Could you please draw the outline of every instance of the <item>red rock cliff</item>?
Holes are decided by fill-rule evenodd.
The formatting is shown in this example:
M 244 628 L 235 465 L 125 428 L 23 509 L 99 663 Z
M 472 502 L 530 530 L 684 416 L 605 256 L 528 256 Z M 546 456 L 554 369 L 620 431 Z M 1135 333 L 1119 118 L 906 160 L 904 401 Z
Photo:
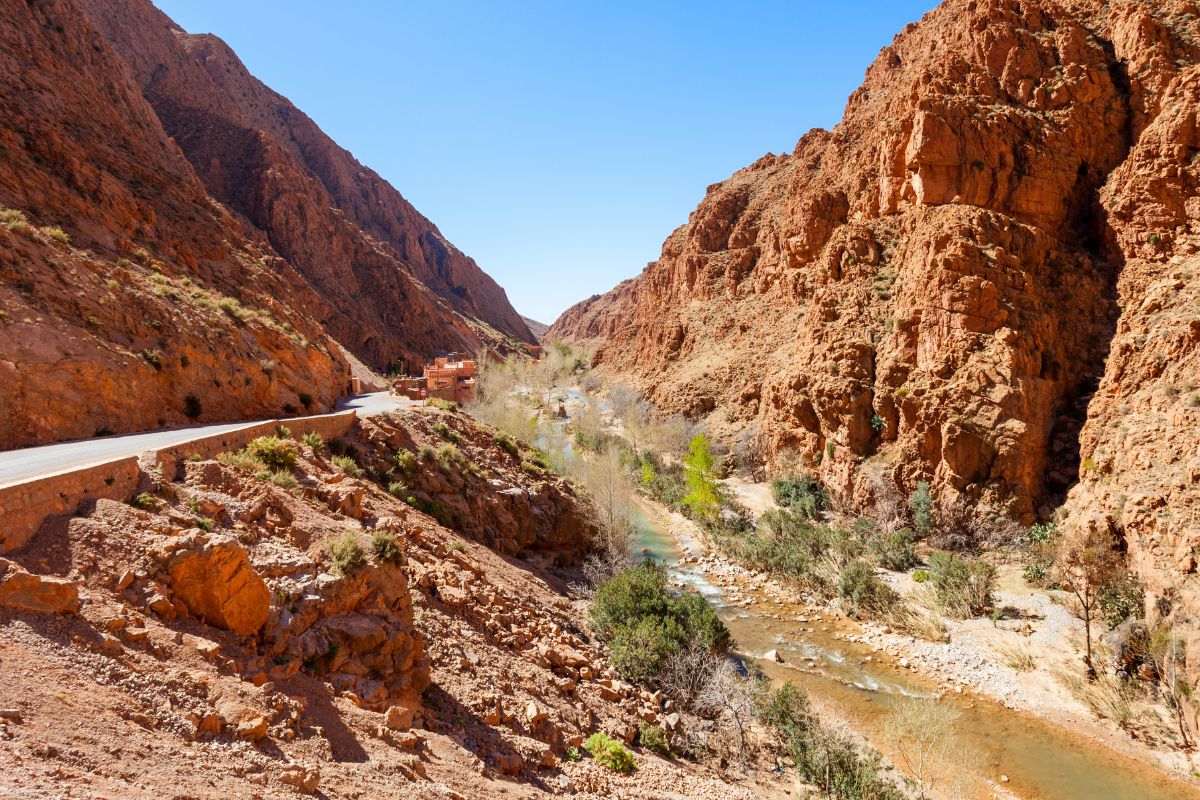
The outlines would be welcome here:
M 882 50 L 833 131 L 809 131 L 789 155 L 769 155 L 710 189 L 687 223 L 667 238 L 661 257 L 636 278 L 565 313 L 547 335 L 595 341 L 598 369 L 643 390 L 662 410 L 704 419 L 720 436 L 755 438 L 777 465 L 800 458 L 840 492 L 866 502 L 880 477 L 909 489 L 925 478 L 944 496 L 960 495 L 990 503 L 1027 522 L 1048 514 L 1069 495 L 1073 517 L 1122 533 L 1157 596 L 1192 597 L 1200 530 L 1200 355 L 1196 304 L 1200 291 L 1200 143 L 1198 139 L 1200 23 L 1195 2 L 948 0 Z

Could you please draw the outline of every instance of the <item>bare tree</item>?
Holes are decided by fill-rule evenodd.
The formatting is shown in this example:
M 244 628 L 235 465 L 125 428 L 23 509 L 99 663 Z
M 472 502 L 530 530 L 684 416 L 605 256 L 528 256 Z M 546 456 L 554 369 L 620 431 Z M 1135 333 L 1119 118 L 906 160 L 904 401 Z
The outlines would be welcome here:
M 1085 624 L 1085 663 L 1089 679 L 1095 679 L 1096 671 L 1093 658 L 1092 623 L 1097 612 L 1098 596 L 1102 588 L 1121 572 L 1122 562 L 1112 536 L 1100 530 L 1089 527 L 1071 532 L 1061 538 L 1055 557 L 1053 572 L 1054 579 L 1069 595 L 1071 612 Z
M 1168 706 L 1173 713 L 1180 737 L 1182 748 L 1190 750 L 1194 745 L 1188 729 L 1184 701 L 1194 695 L 1195 683 L 1188 677 L 1186 669 L 1186 645 L 1176 633 L 1174 625 L 1169 623 L 1162 623 L 1151 631 L 1148 655 L 1159 677 L 1165 693 Z
M 692 708 L 707 685 L 714 671 L 725 659 L 724 655 L 715 653 L 712 648 L 690 641 L 687 645 L 674 651 L 665 658 L 660 678 L 664 690 L 676 703 L 684 708 Z
M 741 676 L 735 663 L 730 658 L 722 658 L 713 669 L 706 684 L 697 697 L 695 707 L 698 712 L 710 714 L 719 721 L 728 720 L 738 736 L 739 753 L 744 761 L 746 754 L 746 728 L 753 718 L 758 706 L 762 688 L 759 681 Z
M 960 714 L 948 706 L 931 699 L 915 698 L 899 698 L 886 729 L 900 759 L 922 791 L 932 793 L 942 776 L 952 776 L 954 772 L 949 760 L 956 743 L 952 736 L 955 722 Z

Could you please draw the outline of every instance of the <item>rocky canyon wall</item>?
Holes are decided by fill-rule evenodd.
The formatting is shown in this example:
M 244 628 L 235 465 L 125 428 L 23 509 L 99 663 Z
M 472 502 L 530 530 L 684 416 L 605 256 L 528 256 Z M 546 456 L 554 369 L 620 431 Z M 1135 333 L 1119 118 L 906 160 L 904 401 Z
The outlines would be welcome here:
M 833 131 L 809 131 L 789 155 L 768 155 L 714 187 L 641 275 L 564 313 L 547 336 L 592 342 L 601 375 L 639 388 L 662 410 L 701 419 L 724 439 L 757 442 L 775 467 L 798 464 L 815 472 L 836 491 L 865 505 L 882 479 L 908 490 L 927 479 L 943 498 L 965 496 L 1029 523 L 1067 502 L 1073 521 L 1106 526 L 1123 536 L 1155 596 L 1200 612 L 1192 579 L 1200 537 L 1200 438 L 1197 295 L 1200 291 L 1200 144 L 1197 140 L 1200 78 L 1200 11 L 1193 1 L 947 0 L 881 50 Z

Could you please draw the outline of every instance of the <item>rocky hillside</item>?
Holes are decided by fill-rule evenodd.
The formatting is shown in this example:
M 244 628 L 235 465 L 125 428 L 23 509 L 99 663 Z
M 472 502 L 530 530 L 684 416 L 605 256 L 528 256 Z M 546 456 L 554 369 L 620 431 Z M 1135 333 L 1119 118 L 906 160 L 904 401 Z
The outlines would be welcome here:
M 350 372 L 333 338 L 376 369 L 401 359 L 417 361 L 439 349 L 507 348 L 533 338 L 494 282 L 440 236 L 397 192 L 325 137 L 309 119 L 250 76 L 218 39 L 185 35 L 148 2 L 4 1 L 0 31 L 0 153 L 0 447 L 204 420 L 259 417 L 325 407 L 344 390 Z
M 629 742 L 642 724 L 678 725 L 661 698 L 619 681 L 587 629 L 586 604 L 567 597 L 554 565 L 576 562 L 594 533 L 584 507 L 568 482 L 522 465 L 525 453 L 461 416 L 424 409 L 363 421 L 348 437 L 331 442 L 285 440 L 217 460 L 188 462 L 180 482 L 163 483 L 146 473 L 146 491 L 129 504 L 101 500 L 88 514 L 49 521 L 27 548 L 0 562 L 0 765 L 5 789 L 24 799 L 61 797 L 64 785 L 89 796 L 139 798 L 188 797 L 442 798 L 580 796 L 754 798 L 768 795 L 722 784 L 696 765 L 638 752 L 638 773 L 622 777 L 576 755 L 585 735 L 602 729 Z
M 710 189 L 688 222 L 666 239 L 661 258 L 636 278 L 565 313 L 547 335 L 597 342 L 596 363 L 609 380 L 632 383 L 661 409 L 704 419 L 720 436 L 754 438 L 775 464 L 802 462 L 838 491 L 865 503 L 879 479 L 910 489 L 924 478 L 944 497 L 962 496 L 997 506 L 1026 523 L 1049 515 L 1073 485 L 1071 507 L 1125 533 L 1131 547 L 1174 571 L 1195 568 L 1191 551 L 1200 541 L 1197 499 L 1200 405 L 1195 297 L 1200 288 L 1200 132 L 1200 21 L 1197 3 L 1071 0 L 947 0 L 881 51 L 834 129 L 807 132 L 790 155 L 768 155 Z

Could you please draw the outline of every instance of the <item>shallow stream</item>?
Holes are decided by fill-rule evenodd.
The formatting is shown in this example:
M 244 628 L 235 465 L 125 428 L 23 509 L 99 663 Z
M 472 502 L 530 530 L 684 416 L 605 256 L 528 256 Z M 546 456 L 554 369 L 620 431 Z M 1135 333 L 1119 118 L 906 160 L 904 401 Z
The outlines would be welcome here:
M 953 723 L 951 748 L 961 751 L 950 774 L 936 788 L 942 796 L 957 798 L 990 798 L 1010 794 L 1031 800 L 1198 800 L 1200 789 L 1173 779 L 1153 767 L 1049 721 L 970 694 L 944 693 L 934 680 L 875 661 L 869 647 L 834 637 L 831 621 L 817 622 L 811 610 L 745 591 L 752 603 L 732 606 L 725 602 L 720 588 L 712 585 L 694 565 L 680 561 L 686 555 L 679 541 L 646 514 L 639 511 L 633 551 L 664 563 L 673 579 L 698 589 L 715 604 L 732 634 L 740 654 L 758 658 L 771 649 L 779 651 L 783 664 L 760 659 L 758 663 L 773 681 L 789 680 L 805 687 L 818 705 L 834 712 L 886 754 L 893 755 L 886 729 L 892 705 L 901 697 L 938 697 L 959 712 Z

